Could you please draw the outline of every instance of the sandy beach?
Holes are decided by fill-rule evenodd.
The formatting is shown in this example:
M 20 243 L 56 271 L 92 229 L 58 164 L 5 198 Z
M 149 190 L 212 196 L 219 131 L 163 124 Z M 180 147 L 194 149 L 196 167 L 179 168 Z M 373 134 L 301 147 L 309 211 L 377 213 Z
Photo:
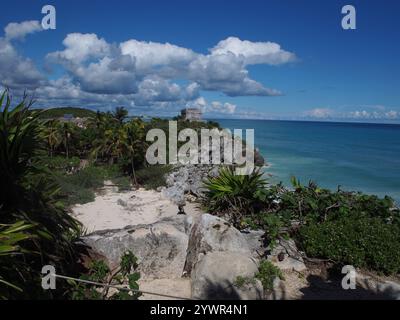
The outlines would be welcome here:
M 72 209 L 72 215 L 82 223 L 88 234 L 96 231 L 112 229 L 120 229 L 129 226 L 151 224 L 168 217 L 176 216 L 178 211 L 177 205 L 162 194 L 164 193 L 153 190 L 147 190 L 142 188 L 131 191 L 119 192 L 117 188 L 106 182 L 104 187 L 96 196 L 95 201 L 81 205 L 75 205 Z M 187 203 L 185 207 L 185 212 L 189 215 L 197 214 L 201 212 L 199 208 L 193 203 Z

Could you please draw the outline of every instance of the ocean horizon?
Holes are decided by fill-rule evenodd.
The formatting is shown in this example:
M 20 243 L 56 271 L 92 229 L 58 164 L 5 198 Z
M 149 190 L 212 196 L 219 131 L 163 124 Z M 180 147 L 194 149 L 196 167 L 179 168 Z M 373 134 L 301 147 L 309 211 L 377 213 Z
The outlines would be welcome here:
M 250 120 L 228 119 L 215 119 L 223 128 L 234 129 L 255 129 L 255 145 L 263 156 L 268 166 L 264 168 L 266 177 L 271 184 L 281 182 L 286 186 L 291 186 L 290 179 L 293 175 L 306 185 L 311 179 L 322 187 L 335 190 L 340 186 L 341 190 L 352 191 L 358 191 L 383 197 L 387 195 L 395 199 L 398 205 L 400 201 L 400 139 L 400 124 L 382 123 L 336 122 L 285 120 Z

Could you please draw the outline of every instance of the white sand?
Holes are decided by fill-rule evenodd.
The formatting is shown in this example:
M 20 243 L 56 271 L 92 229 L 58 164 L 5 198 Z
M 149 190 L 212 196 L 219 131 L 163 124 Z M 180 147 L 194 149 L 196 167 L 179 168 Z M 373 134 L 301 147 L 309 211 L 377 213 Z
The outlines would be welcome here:
M 83 224 L 88 233 L 100 230 L 113 229 L 119 229 L 130 225 L 147 224 L 153 223 L 167 217 L 176 216 L 178 211 L 177 206 L 159 192 L 152 190 L 139 189 L 134 191 L 118 192 L 115 187 L 108 186 L 106 185 L 103 192 L 97 195 L 94 202 L 81 205 L 75 205 L 72 209 L 72 215 Z M 188 214 L 192 214 L 201 213 L 195 204 L 187 203 L 184 210 Z

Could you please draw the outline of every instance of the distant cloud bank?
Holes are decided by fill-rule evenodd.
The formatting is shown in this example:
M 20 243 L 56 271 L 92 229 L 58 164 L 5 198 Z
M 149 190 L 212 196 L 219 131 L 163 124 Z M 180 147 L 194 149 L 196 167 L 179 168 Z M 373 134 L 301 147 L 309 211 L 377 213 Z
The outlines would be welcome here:
M 365 120 L 369 121 L 380 120 L 400 120 L 400 112 L 396 111 L 384 106 L 364 106 L 360 109 L 354 108 L 345 108 L 350 110 L 342 111 L 334 110 L 330 108 L 317 108 L 304 112 L 304 118 L 324 120 Z

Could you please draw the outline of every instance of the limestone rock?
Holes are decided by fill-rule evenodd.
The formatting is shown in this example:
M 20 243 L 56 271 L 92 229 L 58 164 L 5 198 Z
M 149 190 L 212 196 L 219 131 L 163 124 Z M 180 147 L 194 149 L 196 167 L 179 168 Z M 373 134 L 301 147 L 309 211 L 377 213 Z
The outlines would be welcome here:
M 241 233 L 246 240 L 250 249 L 252 257 L 258 259 L 263 256 L 264 256 L 266 249 L 264 245 L 264 239 L 263 237 L 265 233 L 265 231 L 261 230 L 250 230 Z
M 396 282 L 392 281 L 379 279 L 368 276 L 358 273 L 357 274 L 356 282 L 357 280 L 357 286 L 358 286 L 374 293 L 379 297 L 383 297 L 386 299 L 400 300 L 400 284 Z
M 198 263 L 193 271 L 191 276 L 192 284 L 192 298 L 197 299 L 239 299 L 244 300 L 251 299 L 253 300 L 262 298 L 263 290 L 261 283 L 257 280 L 253 279 L 255 274 L 258 270 L 257 265 L 253 259 L 238 252 L 208 252 Z M 242 287 L 238 287 L 234 284 L 238 276 L 254 280 Z
M 292 271 L 293 270 L 300 272 L 307 270 L 300 252 L 299 252 L 295 243 L 292 239 L 287 240 L 281 239 L 277 245 L 276 245 L 268 256 L 267 259 L 274 263 L 279 269 L 284 270 Z M 283 260 L 279 262 L 279 254 L 283 255 Z
M 278 277 L 275 277 L 273 283 L 273 288 L 271 291 L 266 294 L 266 300 L 283 300 L 287 299 L 287 295 L 286 294 L 287 290 L 285 284 L 285 282 Z
M 183 227 L 183 218 L 176 223 L 171 223 L 171 221 L 162 221 L 148 225 L 139 225 L 122 229 L 101 231 L 96 232 L 83 238 L 84 242 L 98 252 L 106 257 L 110 266 L 118 265 L 121 257 L 125 251 L 130 250 L 139 258 L 139 268 L 145 278 L 181 277 L 186 256 L 188 237 L 185 233 Z
M 377 287 L 379 293 L 386 295 L 390 297 L 395 300 L 400 300 L 400 284 L 392 281 L 386 281 L 378 284 Z
M 203 214 L 192 223 L 190 234 L 184 271 L 189 275 L 191 272 L 195 264 L 201 259 L 202 255 L 206 254 L 209 252 L 221 252 L 226 251 L 240 253 L 245 256 L 250 257 L 251 253 L 248 243 L 240 231 L 221 218 L 208 214 Z
M 167 197 L 173 201 L 177 201 L 174 199 L 179 199 L 183 198 L 187 194 L 193 195 L 197 197 L 201 196 L 204 190 L 203 187 L 203 180 L 208 176 L 212 174 L 215 167 L 208 165 L 199 164 L 197 165 L 183 165 L 176 167 L 174 171 L 169 174 L 166 179 L 167 187 L 163 190 L 163 194 Z

